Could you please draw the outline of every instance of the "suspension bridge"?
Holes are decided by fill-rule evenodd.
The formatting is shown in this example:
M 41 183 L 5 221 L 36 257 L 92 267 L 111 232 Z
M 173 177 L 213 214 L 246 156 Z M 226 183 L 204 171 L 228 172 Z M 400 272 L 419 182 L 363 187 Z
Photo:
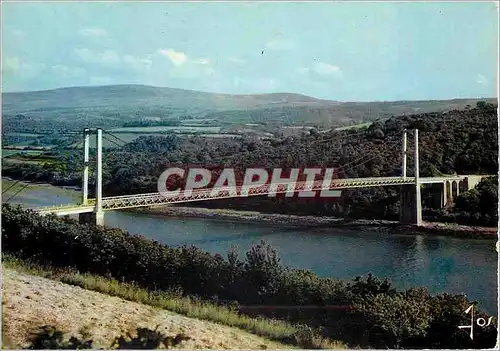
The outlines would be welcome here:
M 414 176 L 407 176 L 407 163 L 408 151 L 407 138 L 408 130 L 403 131 L 401 157 L 402 167 L 401 176 L 385 177 L 353 178 L 334 179 L 327 185 L 323 181 L 307 182 L 296 182 L 294 188 L 295 193 L 327 190 L 332 191 L 340 191 L 344 189 L 389 186 L 399 186 L 401 190 L 400 194 L 400 223 L 422 225 L 421 187 L 425 184 L 442 184 L 440 197 L 442 206 L 446 205 L 449 199 L 458 196 L 461 188 L 472 189 L 479 183 L 481 179 L 491 175 L 447 175 L 436 177 L 420 177 L 419 162 L 418 130 L 414 129 Z M 130 208 L 146 207 L 238 197 L 235 192 L 225 187 L 218 192 L 216 188 L 194 190 L 188 194 L 184 193 L 174 196 L 166 196 L 158 192 L 152 193 L 106 197 L 102 197 L 102 186 L 103 130 L 99 128 L 95 129 L 96 141 L 96 175 L 95 198 L 89 198 L 89 183 L 90 129 L 86 128 L 83 133 L 84 152 L 82 186 L 82 201 L 78 204 L 68 204 L 34 209 L 41 215 L 54 214 L 58 216 L 79 215 L 81 222 L 93 222 L 99 225 L 104 225 L 104 212 Z M 271 189 L 271 184 L 246 189 L 248 196 L 263 196 L 271 193 L 278 194 L 290 192 L 287 183 L 281 183 Z

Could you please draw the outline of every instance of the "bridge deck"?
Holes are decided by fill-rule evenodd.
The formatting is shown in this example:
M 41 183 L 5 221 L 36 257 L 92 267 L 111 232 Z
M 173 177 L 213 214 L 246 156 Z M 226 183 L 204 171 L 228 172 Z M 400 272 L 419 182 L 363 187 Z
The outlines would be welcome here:
M 311 191 L 336 190 L 355 188 L 360 188 L 384 186 L 398 186 L 412 184 L 416 183 L 414 177 L 375 177 L 367 178 L 335 179 L 329 185 L 324 185 L 322 181 L 289 183 L 271 186 L 268 184 L 258 188 L 244 187 L 238 187 L 224 190 L 220 188 L 194 190 L 189 195 L 187 192 L 172 196 L 166 196 L 160 193 L 152 193 L 133 195 L 129 195 L 110 197 L 104 197 L 102 201 L 102 209 L 105 211 L 141 207 L 180 203 L 238 197 L 249 196 L 258 196 L 267 195 L 273 192 L 277 194 Z M 88 204 L 84 205 L 71 204 L 65 205 L 48 207 L 36 209 L 38 213 L 43 214 L 54 213 L 58 215 L 69 215 L 90 212 L 94 211 L 95 199 L 89 199 Z M 466 176 L 455 176 L 431 177 L 420 178 L 419 182 L 423 184 L 437 183 L 441 183 L 445 181 L 462 181 Z M 288 190 L 294 183 L 295 187 L 291 190 Z

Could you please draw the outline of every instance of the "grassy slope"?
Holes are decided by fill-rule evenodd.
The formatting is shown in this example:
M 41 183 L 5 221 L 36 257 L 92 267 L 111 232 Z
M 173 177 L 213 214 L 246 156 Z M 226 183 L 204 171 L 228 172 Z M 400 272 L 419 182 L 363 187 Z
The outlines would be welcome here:
M 8 343 L 13 344 L 5 346 L 19 347 L 28 334 L 28 329 L 52 323 L 69 332 L 76 333 L 82 328 L 95 328 L 96 341 L 105 342 L 112 340 L 119 329 L 132 329 L 142 325 L 154 329 L 154 325 L 163 324 L 184 326 L 184 333 L 188 328 L 187 336 L 195 336 L 194 341 L 185 345 L 186 348 L 225 348 L 265 348 L 289 348 L 295 345 L 307 348 L 344 348 L 344 344 L 315 337 L 311 340 L 295 337 L 298 328 L 284 322 L 260 318 L 251 318 L 238 314 L 231 309 L 197 301 L 190 298 L 181 297 L 175 293 L 149 292 L 136 286 L 93 275 L 83 274 L 73 271 L 44 268 L 3 255 L 3 265 L 5 277 L 3 282 L 4 300 L 4 323 Z M 175 319 L 174 314 L 160 313 L 158 309 L 170 311 L 192 318 L 214 322 L 220 326 L 198 323 L 179 317 Z M 23 289 L 28 291 L 22 299 L 19 295 Z M 77 320 L 71 319 L 75 315 L 84 316 Z M 33 278 L 33 276 L 47 278 L 51 280 Z M 170 333 L 180 331 L 169 328 Z M 88 290 L 101 293 L 93 295 Z M 135 323 L 130 322 L 133 313 Z M 121 298 L 111 300 L 111 296 Z M 128 304 L 122 300 L 132 301 Z M 234 328 L 223 328 L 222 325 Z M 74 286 L 85 289 L 75 289 Z
M 67 338 L 71 336 L 78 337 L 85 333 L 91 337 L 95 347 L 109 347 L 116 336 L 134 332 L 139 327 L 154 330 L 159 326 L 157 330 L 169 336 L 174 336 L 181 333 L 192 338 L 180 344 L 180 348 L 236 348 L 240 347 L 251 348 L 287 348 L 283 344 L 271 341 L 238 329 L 183 316 L 142 304 L 72 286 L 55 281 L 22 273 L 6 268 L 3 272 L 4 282 L 4 318 L 5 334 L 12 347 L 29 347 L 29 333 L 37 327 L 51 325 L 64 332 Z

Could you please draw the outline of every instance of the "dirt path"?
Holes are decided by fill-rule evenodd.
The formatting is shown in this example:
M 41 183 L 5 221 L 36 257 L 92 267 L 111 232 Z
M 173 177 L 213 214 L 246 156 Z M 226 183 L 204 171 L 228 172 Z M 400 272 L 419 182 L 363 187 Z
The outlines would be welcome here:
M 139 326 L 154 329 L 159 325 L 158 330 L 169 336 L 174 336 L 181 332 L 192 338 L 182 342 L 178 348 L 191 349 L 209 348 L 226 349 L 237 349 L 290 348 L 241 330 L 205 321 L 194 319 L 148 306 L 95 292 L 43 278 L 24 274 L 10 269 L 2 269 L 4 342 L 9 348 L 22 348 L 29 345 L 28 339 L 32 330 L 45 325 L 53 325 L 66 333 L 68 339 L 71 335 L 81 338 L 82 331 L 86 330 L 91 336 L 95 347 L 109 348 L 114 338 L 129 331 L 133 333 Z

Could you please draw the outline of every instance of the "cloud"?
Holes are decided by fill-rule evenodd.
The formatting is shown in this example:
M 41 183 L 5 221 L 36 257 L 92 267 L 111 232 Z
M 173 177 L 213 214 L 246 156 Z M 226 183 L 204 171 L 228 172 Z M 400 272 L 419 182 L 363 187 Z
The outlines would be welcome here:
M 51 67 L 53 71 L 65 73 L 67 72 L 70 72 L 71 70 L 68 66 L 62 65 L 54 65 Z
M 310 75 L 320 77 L 342 77 L 342 70 L 338 66 L 322 62 L 316 62 L 310 67 L 300 67 L 296 69 L 296 72 L 301 75 Z
M 20 70 L 21 64 L 19 57 L 15 56 L 13 57 L 7 57 L 3 60 L 2 65 L 2 69 L 5 73 L 9 72 L 11 73 L 15 73 Z
M 205 58 L 200 58 L 198 59 L 194 59 L 190 61 L 194 64 L 208 65 L 210 64 L 210 60 Z
M 233 63 L 241 65 L 245 64 L 247 62 L 246 60 L 235 57 L 228 57 L 228 60 Z
M 56 64 L 58 65 L 53 65 L 51 68 L 54 73 L 59 76 L 63 78 L 67 78 L 84 75 L 87 71 L 82 68 L 78 67 L 71 67 L 64 65 Z
M 166 57 L 170 59 L 170 60 L 175 66 L 179 66 L 183 65 L 186 61 L 187 60 L 187 56 L 186 54 L 182 52 L 178 52 L 172 49 L 159 49 L 158 52 L 161 55 Z
M 131 55 L 124 55 L 123 58 L 123 62 L 128 65 L 132 68 L 140 71 L 151 68 L 153 64 L 153 62 L 150 56 L 146 57 L 138 57 Z
M 112 50 L 102 51 L 104 52 L 93 51 L 87 48 L 79 48 L 74 50 L 75 54 L 84 62 L 100 65 L 107 67 L 111 66 L 115 69 L 130 69 L 139 72 L 144 72 L 150 70 L 153 65 L 153 59 L 154 55 L 137 56 L 129 54 L 122 55 Z
M 303 75 L 309 73 L 311 69 L 307 67 L 300 67 L 296 69 L 297 73 L 298 73 Z
M 46 69 L 46 65 L 43 63 L 32 63 L 26 62 L 21 64 L 21 75 L 26 78 L 33 78 L 37 76 L 43 71 Z
M 209 76 L 215 73 L 215 71 L 211 64 L 210 59 L 201 57 L 197 58 L 189 57 L 186 53 L 170 49 L 158 49 L 155 53 L 146 55 L 124 54 L 110 50 L 104 51 L 95 51 L 88 48 L 76 48 L 73 53 L 83 62 L 102 66 L 108 69 L 112 68 L 114 72 L 121 71 L 121 72 L 132 71 L 146 78 L 154 78 L 154 76 L 159 74 L 166 77 L 195 78 L 202 76 Z M 62 67 L 52 68 L 60 74 L 70 74 Z M 166 61 L 172 63 L 165 68 Z M 163 69 L 161 73 L 156 68 Z
M 271 40 L 265 43 L 265 47 L 269 50 L 280 51 L 292 50 L 292 49 L 296 48 L 296 44 L 293 42 L 289 40 L 281 39 L 277 39 L 275 40 Z
M 314 64 L 314 70 L 317 74 L 324 75 L 331 75 L 340 76 L 342 73 L 340 67 L 326 63 L 322 62 L 318 62 Z
M 80 35 L 87 37 L 103 37 L 108 35 L 107 31 L 101 28 L 93 27 L 87 27 L 83 28 L 80 28 L 78 31 Z
M 13 75 L 24 78 L 30 79 L 36 76 L 46 68 L 46 65 L 43 63 L 37 63 L 27 62 L 22 60 L 16 56 L 11 57 L 6 57 L 2 61 L 2 73 L 9 75 Z
M 488 79 L 487 81 L 486 77 L 481 74 L 478 74 L 476 78 L 476 82 L 481 85 L 487 85 L 488 83 Z
M 120 58 L 118 54 L 112 50 L 108 50 L 103 52 L 95 52 L 90 50 L 86 48 L 78 48 L 74 50 L 74 51 L 78 57 L 82 60 L 86 62 L 104 64 L 114 64 L 119 62 Z
M 113 51 L 109 50 L 98 54 L 99 60 L 104 63 L 116 63 L 120 61 L 120 59 L 118 55 Z
M 170 48 L 168 49 L 160 49 L 156 51 L 158 55 L 168 58 L 174 66 L 168 73 L 169 77 L 185 78 L 189 78 L 193 79 L 202 76 L 208 76 L 213 75 L 215 71 L 211 64 L 210 60 L 207 58 L 194 58 L 190 57 L 185 53 Z

